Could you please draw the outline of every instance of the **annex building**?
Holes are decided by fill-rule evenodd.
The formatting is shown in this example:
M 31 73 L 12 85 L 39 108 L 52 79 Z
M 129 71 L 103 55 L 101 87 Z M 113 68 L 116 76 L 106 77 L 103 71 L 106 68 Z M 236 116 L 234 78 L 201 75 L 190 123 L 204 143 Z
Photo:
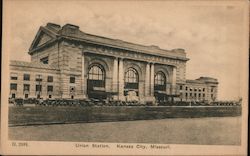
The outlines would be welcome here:
M 89 34 L 81 31 L 78 26 L 67 24 L 63 26 L 51 23 L 49 23 L 45 26 L 41 26 L 38 31 L 31 45 L 28 53 L 31 57 L 31 62 L 18 61 L 14 60 L 10 61 L 10 98 L 41 98 L 45 99 L 50 98 L 81 99 L 90 98 L 109 99 L 125 101 L 135 100 L 143 103 L 149 102 L 173 100 L 184 101 L 212 101 L 216 100 L 218 83 L 217 79 L 206 77 L 201 77 L 195 80 L 186 80 L 186 63 L 188 59 L 184 50 L 180 49 L 166 50 L 162 49 L 157 46 L 146 46 L 114 39 Z

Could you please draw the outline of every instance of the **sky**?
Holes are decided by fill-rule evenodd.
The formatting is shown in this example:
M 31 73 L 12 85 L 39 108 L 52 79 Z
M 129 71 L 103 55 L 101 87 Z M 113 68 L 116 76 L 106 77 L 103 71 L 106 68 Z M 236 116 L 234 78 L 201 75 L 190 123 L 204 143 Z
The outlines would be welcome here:
M 180 48 L 185 49 L 187 56 L 190 60 L 187 62 L 186 75 L 186 79 L 195 79 L 201 76 L 205 76 L 217 78 L 219 82 L 218 95 L 218 100 L 227 100 L 236 99 L 241 96 L 240 91 L 240 69 L 242 62 L 241 57 L 244 51 L 245 38 L 244 23 L 244 10 L 242 5 L 237 3 L 223 3 L 213 2 L 207 3 L 163 1 L 71 1 L 59 1 L 55 0 L 51 1 L 43 0 L 44 1 L 20 0 L 9 0 L 5 8 L 6 12 L 5 16 L 8 20 L 10 33 L 8 33 L 10 40 L 8 44 L 10 49 L 10 59 L 15 60 L 30 61 L 30 57 L 28 54 L 28 50 L 40 26 L 44 26 L 49 22 L 60 24 L 61 26 L 67 23 L 78 25 L 83 32 L 131 42 L 146 45 L 156 45 L 164 49 L 169 49 Z

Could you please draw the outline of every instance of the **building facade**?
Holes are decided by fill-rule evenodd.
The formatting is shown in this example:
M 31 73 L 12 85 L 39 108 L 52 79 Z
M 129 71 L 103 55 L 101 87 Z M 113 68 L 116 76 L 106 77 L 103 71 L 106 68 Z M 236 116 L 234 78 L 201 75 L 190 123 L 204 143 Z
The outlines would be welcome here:
M 28 53 L 31 55 L 31 62 L 13 61 L 10 62 L 10 98 L 41 98 L 45 99 L 50 98 L 81 99 L 92 98 L 120 100 L 123 101 L 140 101 L 141 103 L 150 102 L 174 100 L 189 101 L 193 100 L 198 101 L 205 100 L 209 101 L 216 100 L 218 82 L 215 78 L 204 77 L 194 80 L 186 80 L 186 63 L 188 59 L 184 50 L 182 49 L 165 50 L 153 45 L 151 46 L 146 46 L 108 38 L 85 33 L 79 30 L 79 27 L 71 24 L 67 24 L 63 26 L 51 23 L 49 23 L 45 26 L 41 26 L 38 31 L 32 43 Z

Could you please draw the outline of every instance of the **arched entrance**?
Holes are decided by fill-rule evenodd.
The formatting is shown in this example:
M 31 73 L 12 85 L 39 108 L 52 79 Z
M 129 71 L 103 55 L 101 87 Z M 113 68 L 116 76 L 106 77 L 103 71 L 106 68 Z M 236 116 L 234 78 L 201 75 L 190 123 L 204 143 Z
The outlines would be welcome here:
M 158 102 L 162 102 L 167 101 L 166 92 L 166 75 L 161 71 L 160 71 L 155 74 L 154 83 L 154 95 L 156 99 Z
M 125 79 L 124 92 L 125 96 L 130 96 L 128 97 L 134 98 L 138 98 L 139 90 L 139 76 L 137 71 L 133 68 L 129 68 L 125 73 Z M 134 99 L 136 100 L 138 99 Z
M 99 64 L 95 64 L 91 65 L 88 72 L 87 87 L 87 93 L 89 98 L 98 99 L 106 99 L 105 88 L 105 72 L 104 67 Z

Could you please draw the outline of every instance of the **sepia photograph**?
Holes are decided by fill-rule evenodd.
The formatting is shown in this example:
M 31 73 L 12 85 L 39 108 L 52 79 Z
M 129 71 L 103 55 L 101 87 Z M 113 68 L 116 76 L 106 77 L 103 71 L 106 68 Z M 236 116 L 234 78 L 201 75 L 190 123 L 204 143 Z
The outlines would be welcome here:
M 57 0 L 3 0 L 3 31 L 1 99 L 1 154 L 46 154 L 79 155 L 177 155 L 247 155 L 248 78 L 249 38 L 249 2 L 244 0 L 192 1 L 171 0 L 161 1 L 129 1 L 123 0 L 119 1 Z

